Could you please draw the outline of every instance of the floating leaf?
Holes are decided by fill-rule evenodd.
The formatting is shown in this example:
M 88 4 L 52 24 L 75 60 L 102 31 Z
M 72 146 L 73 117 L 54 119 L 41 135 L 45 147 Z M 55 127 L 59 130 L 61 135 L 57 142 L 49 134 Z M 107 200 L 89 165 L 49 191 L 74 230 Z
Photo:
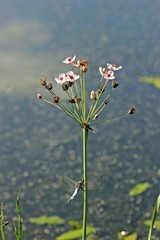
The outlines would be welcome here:
M 146 182 L 138 184 L 132 188 L 129 192 L 129 195 L 132 197 L 140 194 L 147 190 L 150 186 L 150 184 Z
M 81 227 L 82 225 L 77 221 L 71 220 L 67 222 L 68 224 L 69 225 L 76 229 L 82 228 Z
M 56 240 L 68 240 L 68 239 L 70 240 L 78 238 L 82 236 L 82 228 L 77 230 L 72 230 L 64 233 L 57 237 Z M 86 231 L 87 235 L 91 233 L 95 233 L 96 232 L 96 228 L 94 227 L 87 227 Z
M 157 172 L 157 176 L 160 176 L 160 169 L 158 169 Z
M 160 230 L 160 220 L 155 220 L 154 224 L 154 228 L 158 230 Z M 144 224 L 149 227 L 150 227 L 152 223 L 152 219 L 144 221 Z
M 64 223 L 65 222 L 64 219 L 58 216 L 48 216 L 42 215 L 44 216 L 37 217 L 33 217 L 29 218 L 29 220 L 32 224 L 33 223 L 40 225 L 47 224 L 52 224 L 59 225 Z
M 155 87 L 160 89 L 160 77 L 150 77 L 144 76 L 146 77 L 140 77 L 140 82 L 147 83 L 147 84 L 151 84 Z
M 124 230 L 122 234 L 122 232 L 118 233 L 118 240 L 137 240 L 138 238 L 138 237 L 137 233 L 133 232 L 135 233 L 129 233 L 131 234 L 126 233 L 126 236 Z

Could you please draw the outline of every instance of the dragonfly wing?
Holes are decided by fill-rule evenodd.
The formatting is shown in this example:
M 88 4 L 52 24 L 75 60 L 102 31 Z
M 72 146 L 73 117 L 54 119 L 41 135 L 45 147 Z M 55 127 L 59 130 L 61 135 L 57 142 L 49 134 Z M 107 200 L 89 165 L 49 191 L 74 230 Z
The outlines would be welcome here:
M 67 184 L 75 188 L 76 184 L 76 181 L 75 181 L 67 176 L 64 176 L 64 179 Z

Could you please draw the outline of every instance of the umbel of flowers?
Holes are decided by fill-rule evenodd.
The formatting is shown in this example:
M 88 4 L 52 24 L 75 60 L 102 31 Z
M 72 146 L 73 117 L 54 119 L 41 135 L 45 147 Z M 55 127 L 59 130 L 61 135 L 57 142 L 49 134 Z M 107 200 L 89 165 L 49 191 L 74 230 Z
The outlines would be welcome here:
M 115 64 L 106 63 L 106 67 L 99 67 L 100 78 L 97 89 L 93 90 L 89 93 L 86 92 L 86 73 L 88 69 L 88 60 L 79 60 L 75 61 L 76 57 L 75 55 L 72 57 L 67 57 L 62 63 L 67 64 L 72 68 L 66 73 L 60 73 L 58 77 L 55 77 L 55 81 L 62 86 L 62 90 L 66 93 L 68 99 L 69 105 L 55 93 L 53 88 L 52 83 L 47 83 L 45 78 L 40 78 L 40 84 L 46 88 L 50 92 L 52 96 L 52 101 L 48 101 L 46 98 L 45 100 L 39 92 L 37 95 L 37 97 L 42 100 L 51 104 L 65 112 L 66 114 L 78 123 L 81 127 L 85 127 L 89 130 L 92 130 L 91 126 L 101 123 L 104 123 L 110 121 L 127 116 L 128 114 L 132 114 L 136 111 L 133 107 L 129 107 L 127 113 L 117 118 L 107 120 L 102 122 L 98 122 L 97 120 L 103 110 L 109 102 L 109 99 L 114 90 L 118 87 L 119 83 L 115 81 L 115 71 L 121 70 L 123 66 L 118 66 Z M 105 96 L 105 90 L 107 85 L 110 80 L 112 87 L 110 93 Z M 90 98 L 89 108 L 88 109 L 87 94 Z
M 124 115 L 103 121 L 99 121 L 101 115 L 103 110 L 108 106 L 109 100 L 112 94 L 119 85 L 119 84 L 115 79 L 115 72 L 121 70 L 123 66 L 118 66 L 115 64 L 107 63 L 105 67 L 99 67 L 99 71 L 100 77 L 99 81 L 97 85 L 97 89 L 93 89 L 90 93 L 87 92 L 86 87 L 87 76 L 88 64 L 87 60 L 77 60 L 75 55 L 72 57 L 67 57 L 62 63 L 69 65 L 70 69 L 67 73 L 60 73 L 58 77 L 55 77 L 55 81 L 62 86 L 62 91 L 64 91 L 67 97 L 68 101 L 67 103 L 63 98 L 61 99 L 56 93 L 53 88 L 52 83 L 47 83 L 45 78 L 40 78 L 40 83 L 43 87 L 49 91 L 52 96 L 52 100 L 48 100 L 42 97 L 40 93 L 36 94 L 38 98 L 56 107 L 61 110 L 65 113 L 76 122 L 77 122 L 82 129 L 83 155 L 82 159 L 83 171 L 83 193 L 84 197 L 83 206 L 83 219 L 82 236 L 82 240 L 86 240 L 87 220 L 87 207 L 88 203 L 87 184 L 87 145 L 88 133 L 91 132 L 95 133 L 93 128 L 95 124 L 105 123 L 125 117 L 129 115 L 134 114 L 136 108 L 132 107 L 128 107 L 127 111 Z M 106 88 L 109 83 L 110 86 L 110 92 L 106 95 Z M 76 192 L 78 194 L 79 187 Z M 73 194 L 72 199 L 75 195 L 77 194 Z

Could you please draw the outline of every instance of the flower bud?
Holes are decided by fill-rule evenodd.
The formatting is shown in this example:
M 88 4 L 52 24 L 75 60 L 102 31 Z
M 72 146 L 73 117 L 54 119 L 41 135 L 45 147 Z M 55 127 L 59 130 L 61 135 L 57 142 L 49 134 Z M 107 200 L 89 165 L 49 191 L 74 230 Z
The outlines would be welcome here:
M 119 84 L 119 83 L 113 80 L 112 82 L 112 86 L 113 88 L 117 88 Z
M 40 80 L 40 84 L 43 86 L 46 86 L 46 79 L 45 78 L 41 78 Z
M 90 99 L 93 100 L 97 100 L 98 98 L 98 93 L 93 90 L 92 90 L 90 94 Z
M 60 99 L 60 97 L 58 96 L 53 96 L 53 98 L 52 99 L 54 103 L 58 103 Z
M 136 109 L 133 107 L 129 107 L 128 110 L 128 114 L 134 114 Z
M 45 87 L 49 90 L 52 90 L 53 86 L 52 87 L 52 83 L 50 83 Z
M 98 93 L 102 93 L 106 90 L 105 89 L 104 87 L 98 87 L 97 93 L 98 91 Z
M 76 102 L 74 98 L 72 98 L 68 99 L 69 102 L 75 104 Z
M 74 98 L 75 102 L 76 103 L 80 103 L 81 102 L 81 98 L 77 97 Z
M 107 99 L 105 99 L 104 103 L 106 106 L 109 102 L 109 100 Z

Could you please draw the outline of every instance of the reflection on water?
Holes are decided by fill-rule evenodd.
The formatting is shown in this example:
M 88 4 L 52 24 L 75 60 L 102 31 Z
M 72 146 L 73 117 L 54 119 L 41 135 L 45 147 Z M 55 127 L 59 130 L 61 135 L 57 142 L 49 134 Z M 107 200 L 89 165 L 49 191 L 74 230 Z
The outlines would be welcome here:
M 144 75 L 160 75 L 157 61 L 159 56 L 158 41 L 159 37 L 158 30 L 158 17 L 157 10 L 160 2 L 156 0 L 154 6 L 149 4 L 149 1 L 131 1 L 125 5 L 119 0 L 115 3 L 104 1 L 93 1 L 89 0 L 86 7 L 79 1 L 76 7 L 71 0 L 62 14 L 62 8 L 63 2 L 55 1 L 45 8 L 47 14 L 43 15 L 50 24 L 50 31 L 56 33 L 50 36 L 50 41 L 47 32 L 42 45 L 37 49 L 31 44 L 35 50 L 36 56 L 44 56 L 43 65 L 47 56 L 53 50 L 57 64 L 62 53 L 60 49 L 64 49 L 62 61 L 68 54 L 76 53 L 90 60 L 90 67 L 88 87 L 91 91 L 90 80 L 95 85 L 97 80 L 98 68 L 109 61 L 125 66 L 118 80 L 120 85 L 110 102 L 106 111 L 104 118 L 120 115 L 126 111 L 128 106 L 134 105 L 137 110 L 134 116 L 111 124 L 98 126 L 95 135 L 91 133 L 89 137 L 88 154 L 88 163 L 89 179 L 103 177 L 103 185 L 101 191 L 89 191 L 89 209 L 88 222 L 98 227 L 98 235 L 100 239 L 116 239 L 116 234 L 119 230 L 138 231 L 142 239 L 146 239 L 148 228 L 143 225 L 143 221 L 151 216 L 151 212 L 159 191 L 159 180 L 155 173 L 159 167 L 159 138 L 160 134 L 159 125 L 160 112 L 159 103 L 160 99 L 159 90 L 150 86 L 138 83 L 138 77 Z M 0 201 L 4 202 L 7 219 L 11 219 L 15 214 L 15 201 L 18 190 L 21 190 L 21 201 L 22 215 L 26 229 L 24 234 L 26 239 L 50 239 L 58 235 L 58 230 L 51 226 L 39 227 L 28 223 L 28 218 L 45 214 L 50 215 L 59 215 L 68 220 L 73 219 L 81 221 L 82 203 L 81 197 L 76 198 L 71 205 L 65 205 L 65 189 L 60 188 L 61 178 L 65 174 L 76 180 L 82 176 L 81 145 L 81 129 L 61 112 L 37 100 L 34 95 L 36 83 L 39 90 L 37 78 L 41 67 L 35 64 L 32 72 L 34 87 L 28 97 L 23 96 L 14 92 L 7 93 L 1 91 L 0 100 L 0 144 L 1 148 L 0 161 Z M 134 198 L 129 198 L 128 193 L 135 183 L 147 181 L 152 185 L 150 189 L 142 195 Z M 12 77 L 7 70 L 10 85 L 16 83 L 17 76 Z M 81 11 L 89 20 L 82 25 Z M 7 44 L 8 53 L 16 54 L 19 49 L 17 44 L 14 52 L 12 48 L 10 53 Z M 57 67 L 52 66 L 56 73 L 51 74 L 56 76 L 61 66 Z M 7 75 L 3 75 L 0 81 L 3 86 Z M 25 55 L 29 48 L 33 50 L 29 45 L 23 53 Z M 21 69 L 23 75 L 27 71 L 25 67 Z M 9 224 L 8 230 L 12 239 L 11 228 Z M 11 70 L 17 74 L 18 67 Z M 38 9 L 44 7 L 43 0 Z M 24 36 L 19 29 L 19 37 Z M 42 64 L 41 59 L 37 57 L 38 61 Z M 53 9 L 48 10 L 53 3 Z M 68 24 L 65 23 L 67 15 Z M 28 6 L 32 6 L 29 0 Z M 142 7 L 145 2 L 145 9 Z M 14 47 L 11 42 L 10 47 Z M 33 58 L 31 54 L 29 59 Z

